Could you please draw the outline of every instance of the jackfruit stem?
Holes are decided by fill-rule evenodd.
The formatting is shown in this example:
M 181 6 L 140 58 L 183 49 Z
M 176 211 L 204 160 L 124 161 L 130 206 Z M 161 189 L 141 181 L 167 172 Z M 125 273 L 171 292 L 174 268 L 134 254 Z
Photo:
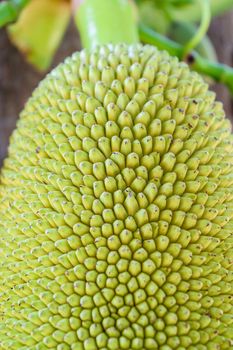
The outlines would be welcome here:
M 85 0 L 83 1 L 74 1 L 75 6 L 74 13 L 75 22 L 79 30 L 83 47 L 90 49 L 94 48 L 97 45 L 108 44 L 110 43 L 115 44 L 120 43 L 133 44 L 139 42 L 139 39 L 137 26 L 135 9 L 132 2 L 128 0 Z

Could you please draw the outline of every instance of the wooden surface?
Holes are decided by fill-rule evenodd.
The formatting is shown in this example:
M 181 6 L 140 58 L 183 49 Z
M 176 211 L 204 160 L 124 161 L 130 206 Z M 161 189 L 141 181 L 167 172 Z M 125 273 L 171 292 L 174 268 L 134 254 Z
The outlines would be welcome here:
M 33 90 L 45 74 L 41 74 L 37 72 L 30 66 L 26 63 L 20 54 L 10 43 L 4 30 L 0 30 L 0 165 L 6 155 L 9 138 L 12 130 L 15 126 L 18 115 L 26 100 L 31 94 Z M 233 38 L 228 34 L 233 32 L 233 10 L 232 12 L 218 18 L 213 21 L 210 30 L 210 36 L 216 47 L 220 61 L 233 66 Z M 61 46 L 58 51 L 54 60 L 53 66 L 55 66 L 60 62 L 68 55 L 80 48 L 79 42 L 76 31 L 72 23 L 68 29 Z M 219 99 L 223 101 L 228 118 L 233 118 L 233 106 L 232 101 L 226 89 L 221 86 L 215 87 Z

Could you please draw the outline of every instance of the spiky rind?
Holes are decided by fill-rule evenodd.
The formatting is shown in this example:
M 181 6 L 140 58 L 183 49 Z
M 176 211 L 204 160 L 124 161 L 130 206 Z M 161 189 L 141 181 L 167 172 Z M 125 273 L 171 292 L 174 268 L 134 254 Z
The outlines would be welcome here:
M 233 295 L 232 241 L 233 215 L 232 135 L 221 105 L 199 75 L 190 71 L 185 64 L 150 46 L 132 45 L 102 46 L 90 54 L 85 50 L 72 56 L 54 70 L 37 88 L 22 113 L 16 130 L 12 135 L 9 151 L 1 176 L 0 259 L 0 349 L 40 350 L 44 349 L 101 350 L 111 349 L 212 350 L 232 348 L 233 319 L 232 315 Z

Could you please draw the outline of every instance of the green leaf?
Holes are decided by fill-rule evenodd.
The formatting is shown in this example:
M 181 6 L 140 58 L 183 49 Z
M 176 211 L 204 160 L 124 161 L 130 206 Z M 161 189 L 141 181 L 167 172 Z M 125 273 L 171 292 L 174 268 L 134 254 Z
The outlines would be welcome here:
M 71 11 L 70 6 L 70 2 L 66 0 L 31 0 L 28 6 L 22 11 L 18 20 L 15 24 L 8 26 L 8 32 L 11 40 L 18 49 L 25 55 L 26 59 L 38 69 L 43 70 L 47 69 L 51 63 L 54 53 L 59 45 L 69 21 Z
M 8 24 L 9 23 L 14 22 L 18 17 L 23 8 L 27 5 L 30 0 L 10 0 L 8 1 L 4 1 L 0 3 L 0 28 Z

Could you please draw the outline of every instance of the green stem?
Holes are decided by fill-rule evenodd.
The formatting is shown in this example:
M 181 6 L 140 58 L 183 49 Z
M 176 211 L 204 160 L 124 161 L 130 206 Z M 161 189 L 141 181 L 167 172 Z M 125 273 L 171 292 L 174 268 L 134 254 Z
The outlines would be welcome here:
M 183 57 L 186 57 L 187 54 L 197 47 L 197 46 L 201 41 L 205 35 L 209 27 L 211 20 L 210 0 L 199 0 L 200 5 L 200 9 L 202 13 L 202 16 L 200 25 L 194 36 L 191 39 L 184 47 L 183 52 Z
M 193 63 L 189 65 L 191 65 L 192 69 L 198 72 L 212 77 L 215 81 L 223 84 L 227 86 L 232 95 L 233 93 L 233 68 L 224 64 L 209 61 L 209 60 L 204 58 L 197 53 L 193 51 L 191 55 Z
M 135 15 L 134 13 L 132 4 L 127 0 L 84 0 L 75 12 L 75 21 L 80 33 L 82 43 L 84 47 L 91 49 L 97 45 L 112 43 L 114 44 L 122 42 L 129 44 L 136 43 L 139 41 Z
M 139 33 L 140 39 L 142 42 L 156 46 L 159 49 L 168 51 L 171 55 L 179 57 L 179 58 L 182 57 L 183 50 L 183 46 L 172 40 L 166 37 L 141 23 L 139 25 Z
M 30 0 L 11 0 L 7 1 L 4 1 L 0 3 L 0 28 L 6 25 L 15 21 L 18 17 L 23 8 L 27 5 Z
M 199 55 L 196 51 L 192 51 L 186 58 L 186 62 L 189 64 L 192 69 L 204 75 L 207 75 L 211 77 L 216 81 L 225 84 L 233 95 L 233 68 L 223 64 L 212 62 L 208 60 Z M 143 24 L 139 24 L 139 32 L 140 38 L 143 42 L 154 45 L 160 49 L 163 49 L 169 52 L 171 55 L 176 56 L 182 61 L 183 55 L 183 46 L 169 39 L 147 27 Z

